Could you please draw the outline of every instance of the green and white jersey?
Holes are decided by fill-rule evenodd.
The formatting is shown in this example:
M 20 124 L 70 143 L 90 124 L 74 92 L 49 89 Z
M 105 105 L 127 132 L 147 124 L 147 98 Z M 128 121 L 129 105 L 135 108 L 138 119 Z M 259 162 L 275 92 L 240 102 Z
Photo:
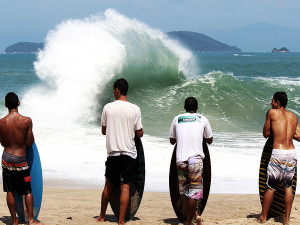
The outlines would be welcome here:
M 170 129 L 169 134 L 170 138 L 176 139 L 177 147 L 177 162 L 182 161 L 186 161 L 192 156 L 200 155 L 204 160 L 205 154 L 204 156 L 202 144 L 203 142 L 203 138 L 211 138 L 213 135 L 211 127 L 209 122 L 207 118 L 201 114 L 195 113 L 185 113 L 177 116 L 173 119 Z

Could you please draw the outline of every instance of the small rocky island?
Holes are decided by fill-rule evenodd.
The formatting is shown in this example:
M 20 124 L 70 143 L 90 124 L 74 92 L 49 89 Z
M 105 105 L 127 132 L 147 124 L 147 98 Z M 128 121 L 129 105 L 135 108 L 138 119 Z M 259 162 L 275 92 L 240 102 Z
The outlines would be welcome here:
M 285 47 L 283 47 L 279 49 L 275 48 L 273 48 L 272 52 L 290 52 L 290 50 Z
M 7 54 L 24 53 L 37 53 L 39 50 L 44 48 L 44 44 L 42 43 L 23 42 L 22 42 L 21 42 L 14 44 L 6 48 L 3 54 Z

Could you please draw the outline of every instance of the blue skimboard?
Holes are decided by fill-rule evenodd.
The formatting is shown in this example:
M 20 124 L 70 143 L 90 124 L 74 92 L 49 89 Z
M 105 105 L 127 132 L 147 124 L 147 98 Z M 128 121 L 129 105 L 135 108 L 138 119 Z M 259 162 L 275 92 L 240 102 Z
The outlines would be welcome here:
M 40 158 L 39 153 L 37 147 L 35 143 L 33 143 L 32 147 L 27 147 L 26 154 L 27 162 L 30 170 L 31 180 L 31 184 L 33 199 L 33 208 L 34 220 L 37 220 L 40 210 L 42 200 L 43 188 L 43 183 L 42 170 Z M 25 222 L 25 219 L 28 219 L 27 211 L 25 205 L 25 196 L 23 195 L 19 195 L 15 193 L 14 198 L 15 196 L 15 208 L 20 222 Z

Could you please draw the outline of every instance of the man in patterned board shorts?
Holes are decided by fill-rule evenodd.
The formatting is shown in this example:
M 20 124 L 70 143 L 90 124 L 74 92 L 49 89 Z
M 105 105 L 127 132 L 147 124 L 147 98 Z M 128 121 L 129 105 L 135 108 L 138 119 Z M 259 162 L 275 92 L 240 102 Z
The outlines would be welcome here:
M 273 97 L 271 102 L 272 108 L 267 113 L 266 119 L 263 130 L 263 134 L 265 138 L 272 136 L 274 140 L 272 154 L 267 169 L 267 178 L 265 194 L 264 195 L 262 211 L 260 217 L 258 218 L 258 222 L 265 223 L 267 219 L 268 212 L 273 200 L 274 192 L 280 182 L 285 187 L 285 209 L 284 224 L 289 224 L 293 198 L 292 186 L 293 182 L 292 181 L 297 164 L 297 160 L 295 148 L 293 143 L 293 139 L 300 141 L 300 128 L 297 117 L 295 114 L 285 109 L 288 100 L 285 92 L 276 92 Z
M 178 171 L 179 188 L 180 194 L 184 194 L 188 199 L 188 211 L 186 224 L 190 225 L 194 214 L 198 225 L 201 224 L 202 221 L 196 210 L 197 201 L 201 200 L 203 197 L 203 180 L 202 178 L 204 153 L 202 145 L 203 139 L 209 144 L 211 144 L 213 140 L 212 130 L 208 119 L 204 116 L 197 113 L 198 103 L 194 97 L 188 97 L 185 101 L 184 109 L 185 107 L 186 112 L 175 117 L 172 122 L 169 134 L 171 145 L 177 144 L 176 159 Z
M 18 113 L 18 107 L 20 104 L 18 97 L 15 93 L 11 92 L 5 96 L 5 105 L 9 111 L 8 115 L 0 120 L 0 139 L 1 145 L 5 148 L 2 157 L 2 170 L 3 186 L 4 192 L 7 192 L 7 203 L 14 225 L 18 224 L 18 219 L 16 215 L 14 193 L 18 193 L 20 195 L 25 195 L 25 202 L 28 214 L 29 224 L 44 224 L 33 220 L 33 197 L 31 191 L 31 178 L 29 169 L 26 158 L 26 146 L 33 146 L 34 138 L 32 130 L 32 120 L 28 117 L 23 116 Z

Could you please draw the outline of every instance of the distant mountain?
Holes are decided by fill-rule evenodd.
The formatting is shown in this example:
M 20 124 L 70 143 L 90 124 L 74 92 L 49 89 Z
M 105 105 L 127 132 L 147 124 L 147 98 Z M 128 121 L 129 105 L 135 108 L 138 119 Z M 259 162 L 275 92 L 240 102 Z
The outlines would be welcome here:
M 200 33 L 195 32 L 181 31 L 171 31 L 173 32 L 168 32 L 167 34 L 170 38 L 178 40 L 180 42 L 186 47 L 194 51 L 207 52 L 241 52 L 241 49 L 235 46 L 230 46 Z
M 212 37 L 229 44 L 233 43 L 243 49 L 243 51 L 249 51 L 256 52 L 254 51 L 265 52 L 269 52 L 276 46 L 285 46 L 293 52 L 300 52 L 300 47 L 299 43 L 300 37 L 300 29 L 283 27 L 272 24 L 266 23 L 256 23 L 239 29 L 229 30 L 208 31 L 207 34 Z
M 20 42 L 15 44 L 14 44 L 6 48 L 4 52 L 2 53 L 6 54 L 21 53 L 35 53 L 39 51 L 39 49 L 43 49 L 44 45 L 43 43 L 39 43 L 25 42 Z
M 241 52 L 240 48 L 234 46 L 230 46 L 207 36 L 196 32 L 180 31 L 173 31 L 166 33 L 169 37 L 178 41 L 188 48 L 194 51 L 207 52 Z M 44 43 L 19 42 L 10 46 L 5 49 L 4 54 L 23 53 L 35 53 L 44 48 Z

